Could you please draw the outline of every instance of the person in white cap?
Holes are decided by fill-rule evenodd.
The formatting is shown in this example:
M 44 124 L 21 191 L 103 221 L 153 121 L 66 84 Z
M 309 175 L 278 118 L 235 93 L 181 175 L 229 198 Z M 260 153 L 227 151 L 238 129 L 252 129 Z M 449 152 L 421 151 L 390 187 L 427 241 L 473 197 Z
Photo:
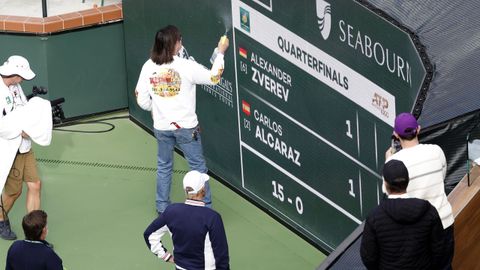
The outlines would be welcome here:
M 214 269 L 230 269 L 228 246 L 223 223 L 220 215 L 212 209 L 204 206 L 203 198 L 205 195 L 205 185 L 209 179 L 208 175 L 197 171 L 190 171 L 184 176 L 183 185 L 187 198 L 185 203 L 175 203 L 168 206 L 163 213 L 148 226 L 144 233 L 144 239 L 149 249 L 159 258 L 167 262 L 174 263 L 177 269 L 185 270 Z M 173 243 L 173 255 L 169 253 L 161 241 L 163 235 L 168 232 L 171 234 Z
M 23 180 L 28 186 L 26 207 L 28 212 L 39 209 L 40 207 L 40 194 L 41 184 L 37 169 L 36 159 L 31 148 L 31 141 L 27 133 L 22 132 L 22 141 L 18 150 L 16 157 L 5 184 L 1 198 L 0 225 L 0 237 L 7 240 L 12 240 L 16 239 L 15 233 L 11 230 L 10 223 L 6 215 L 10 211 L 16 199 L 21 195 Z M 35 74 L 30 68 L 28 60 L 21 56 L 13 55 L 6 60 L 0 68 L 0 73 L 1 77 L 0 84 L 0 119 L 22 106 L 26 105 L 27 99 L 20 84 L 24 80 L 30 80 L 34 78 Z M 2 139 L 11 140 L 2 132 L 0 132 Z

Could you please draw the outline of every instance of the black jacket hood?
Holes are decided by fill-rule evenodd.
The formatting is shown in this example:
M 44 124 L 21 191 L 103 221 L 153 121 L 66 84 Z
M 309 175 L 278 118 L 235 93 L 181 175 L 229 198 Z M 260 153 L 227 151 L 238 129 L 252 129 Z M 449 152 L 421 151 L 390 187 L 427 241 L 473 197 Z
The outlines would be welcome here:
M 409 224 L 416 223 L 428 210 L 430 204 L 428 201 L 414 198 L 400 198 L 396 199 L 388 199 L 383 203 L 381 207 L 387 214 L 390 217 L 398 223 L 403 224 Z

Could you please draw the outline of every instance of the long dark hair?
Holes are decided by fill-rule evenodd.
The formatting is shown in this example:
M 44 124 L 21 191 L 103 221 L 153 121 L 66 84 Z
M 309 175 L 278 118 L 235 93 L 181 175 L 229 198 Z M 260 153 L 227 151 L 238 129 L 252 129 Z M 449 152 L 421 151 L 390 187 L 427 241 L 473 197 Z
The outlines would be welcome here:
M 181 40 L 181 36 L 180 32 L 178 28 L 172 25 L 169 25 L 159 30 L 156 34 L 155 37 L 154 45 L 151 51 L 151 55 L 150 57 L 152 61 L 159 65 L 166 63 L 169 63 L 173 61 L 173 57 L 175 53 L 175 48 L 176 42 Z

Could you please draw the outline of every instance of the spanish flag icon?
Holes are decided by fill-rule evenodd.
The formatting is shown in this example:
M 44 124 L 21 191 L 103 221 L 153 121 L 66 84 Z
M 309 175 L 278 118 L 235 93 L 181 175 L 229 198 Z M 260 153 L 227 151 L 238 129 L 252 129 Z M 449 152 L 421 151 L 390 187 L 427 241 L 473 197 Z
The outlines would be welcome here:
M 250 104 L 244 100 L 242 100 L 242 111 L 248 116 L 250 116 L 251 112 L 250 109 Z
M 242 57 L 247 58 L 247 50 L 241 47 L 239 47 L 239 53 Z

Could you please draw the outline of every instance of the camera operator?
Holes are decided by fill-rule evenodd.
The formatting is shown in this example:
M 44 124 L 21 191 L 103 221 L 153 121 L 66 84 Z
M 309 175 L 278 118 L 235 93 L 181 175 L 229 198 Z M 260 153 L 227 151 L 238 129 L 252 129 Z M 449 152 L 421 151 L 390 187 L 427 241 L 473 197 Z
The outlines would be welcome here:
M 16 235 L 11 229 L 7 215 L 16 200 L 21 195 L 23 180 L 27 185 L 27 200 L 26 204 L 27 212 L 40 209 L 40 196 L 41 184 L 37 169 L 37 163 L 32 148 L 32 142 L 28 134 L 21 132 L 22 140 L 4 187 L 1 197 L 0 226 L 0 237 L 6 240 L 12 240 L 16 239 Z M 29 62 L 23 56 L 13 55 L 8 58 L 0 68 L 0 73 L 1 77 L 0 84 L 0 119 L 19 108 L 27 104 L 27 99 L 20 85 L 23 80 L 30 80 L 34 78 L 35 74 L 30 68 Z M 13 139 L 5 135 L 9 132 L 0 132 L 1 138 L 7 140 Z M 1 131 L 9 127 L 0 127 Z

